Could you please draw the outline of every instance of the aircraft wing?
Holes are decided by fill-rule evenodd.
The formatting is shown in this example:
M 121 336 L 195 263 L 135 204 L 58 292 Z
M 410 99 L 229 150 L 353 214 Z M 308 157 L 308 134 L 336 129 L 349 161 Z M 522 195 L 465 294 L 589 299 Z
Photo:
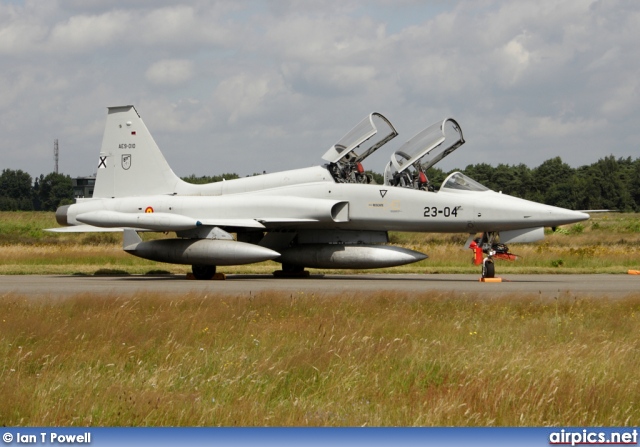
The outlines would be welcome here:
M 264 229 L 265 227 L 260 219 L 229 219 L 221 218 L 219 219 L 202 219 L 198 220 L 202 225 L 207 226 L 226 227 L 249 228 Z
M 139 231 L 178 231 L 187 229 L 201 227 L 240 228 L 266 229 L 267 225 L 314 223 L 319 221 L 316 219 L 284 218 L 280 217 L 248 219 L 236 218 L 238 219 L 227 219 L 223 218 L 194 220 L 194 224 L 188 227 L 175 226 L 171 220 L 165 227 L 164 222 L 146 222 L 143 218 L 135 222 L 129 217 L 118 220 L 112 218 L 123 213 L 107 212 L 100 212 L 96 214 L 89 213 L 89 219 L 85 216 L 79 215 L 81 220 L 88 219 L 95 225 L 86 224 L 46 229 L 47 232 L 66 233 L 107 232 L 122 232 L 124 228 L 133 228 Z M 105 218 L 110 216 L 110 219 L 101 222 L 100 218 Z M 144 217 L 144 215 L 136 215 Z
M 285 218 L 275 217 L 273 218 L 262 218 L 256 219 L 260 222 L 266 224 L 288 224 L 309 223 L 314 223 L 320 221 L 316 219 L 292 218 Z

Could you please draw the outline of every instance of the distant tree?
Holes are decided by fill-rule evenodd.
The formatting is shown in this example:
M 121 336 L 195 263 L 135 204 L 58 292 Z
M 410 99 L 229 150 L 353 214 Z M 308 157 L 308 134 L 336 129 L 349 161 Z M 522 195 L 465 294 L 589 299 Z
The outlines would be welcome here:
M 482 163 L 474 165 L 469 165 L 463 170 L 463 174 L 468 176 L 485 186 L 493 190 L 499 190 L 500 186 L 495 184 L 493 181 L 494 171 L 495 173 L 495 168 L 490 165 L 486 163 Z
M 532 171 L 532 177 L 533 183 L 532 187 L 534 192 L 533 199 L 542 202 L 546 204 L 568 208 L 573 208 L 576 200 L 573 193 L 575 188 L 574 175 L 575 171 L 567 164 L 563 162 L 560 157 L 555 157 L 544 162 Z
M 491 183 L 495 186 L 496 190 L 504 192 L 506 194 L 518 196 L 521 189 L 521 183 L 522 179 L 518 176 L 514 168 L 509 165 L 503 164 L 498 164 L 491 175 Z
M 375 184 L 383 185 L 384 183 L 384 178 L 383 174 L 378 173 L 370 170 L 368 170 L 364 173 L 371 175 Z
M 450 173 L 445 172 L 441 169 L 436 167 L 432 167 L 426 170 L 426 174 L 428 178 L 430 183 L 435 189 L 439 189 L 443 182 Z
M 33 210 L 32 193 L 32 179 L 29 174 L 21 170 L 16 170 L 4 169 L 0 175 L 0 210 L 6 211 L 25 210 Z
M 586 171 L 590 183 L 588 187 L 591 193 L 592 198 L 599 198 L 593 204 L 599 208 L 608 209 L 615 209 L 621 211 L 631 211 L 636 207 L 630 191 L 630 186 L 628 178 L 631 174 L 629 167 L 624 159 L 617 160 L 612 156 L 608 156 L 591 165 Z
M 39 179 L 36 177 L 33 184 L 32 191 L 32 199 L 33 209 L 37 211 L 39 211 L 42 209 L 41 206 L 39 193 L 40 189 L 39 183 Z
M 528 199 L 530 194 L 531 196 L 533 189 L 533 182 L 532 173 L 531 169 L 527 166 L 521 163 L 515 166 L 511 167 L 515 181 L 514 187 L 510 193 L 517 197 Z
M 44 211 L 55 211 L 58 206 L 74 203 L 74 196 L 71 178 L 69 175 L 51 173 L 46 176 L 41 175 L 39 179 L 39 183 L 38 198 L 40 202 L 40 209 Z
M 224 173 L 224 174 L 213 176 L 205 176 L 197 177 L 193 174 L 186 177 L 182 177 L 182 180 L 189 183 L 196 184 L 204 184 L 218 182 L 225 180 L 235 179 L 239 178 L 238 174 L 234 173 Z
M 634 202 L 634 209 L 636 212 L 640 211 L 640 157 L 633 162 L 630 170 L 629 177 L 629 189 L 630 195 Z

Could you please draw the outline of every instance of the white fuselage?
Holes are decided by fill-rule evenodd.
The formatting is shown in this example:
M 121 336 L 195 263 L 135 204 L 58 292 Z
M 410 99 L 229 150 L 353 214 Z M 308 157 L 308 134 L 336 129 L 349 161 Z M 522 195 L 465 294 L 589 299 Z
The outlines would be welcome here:
M 587 214 L 532 202 L 492 191 L 441 190 L 434 192 L 380 185 L 336 183 L 322 166 L 202 185 L 188 185 L 175 195 L 158 195 L 105 199 L 85 200 L 69 207 L 67 216 L 69 224 L 81 224 L 74 217 L 87 212 L 105 210 L 127 213 L 143 213 L 147 210 L 190 217 L 203 221 L 221 219 L 251 219 L 263 223 L 267 229 L 275 222 L 287 228 L 430 232 L 476 232 L 499 231 L 568 224 L 589 218 Z M 339 210 L 335 204 L 342 204 Z

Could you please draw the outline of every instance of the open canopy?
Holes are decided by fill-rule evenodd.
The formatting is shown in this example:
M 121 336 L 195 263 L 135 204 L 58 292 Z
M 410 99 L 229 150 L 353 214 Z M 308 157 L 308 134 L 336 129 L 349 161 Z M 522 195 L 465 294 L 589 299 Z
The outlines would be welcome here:
M 341 161 L 356 163 L 360 162 L 396 136 L 399 135 L 390 122 L 382 115 L 378 113 L 371 113 L 335 144 L 324 154 L 322 158 L 329 163 L 337 163 Z
M 392 154 L 390 165 L 394 168 L 396 172 L 401 172 L 407 169 L 416 162 L 420 162 L 421 167 L 424 171 L 434 165 L 452 152 L 464 143 L 464 139 L 460 127 L 456 121 L 451 118 L 447 118 L 428 127 L 417 134 Z

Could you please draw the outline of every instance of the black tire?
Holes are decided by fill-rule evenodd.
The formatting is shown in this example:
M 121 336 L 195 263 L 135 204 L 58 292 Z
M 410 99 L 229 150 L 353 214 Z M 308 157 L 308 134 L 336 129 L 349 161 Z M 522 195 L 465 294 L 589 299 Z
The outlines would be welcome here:
M 300 273 L 304 271 L 304 266 L 297 265 L 291 264 L 287 264 L 283 263 L 282 266 L 282 271 L 286 273 Z
M 482 276 L 484 278 L 494 278 L 495 276 L 495 266 L 493 262 L 494 261 L 488 260 L 484 262 L 483 261 Z
M 216 266 L 212 265 L 192 265 L 192 272 L 194 276 L 197 280 L 209 280 L 213 278 L 216 272 Z

